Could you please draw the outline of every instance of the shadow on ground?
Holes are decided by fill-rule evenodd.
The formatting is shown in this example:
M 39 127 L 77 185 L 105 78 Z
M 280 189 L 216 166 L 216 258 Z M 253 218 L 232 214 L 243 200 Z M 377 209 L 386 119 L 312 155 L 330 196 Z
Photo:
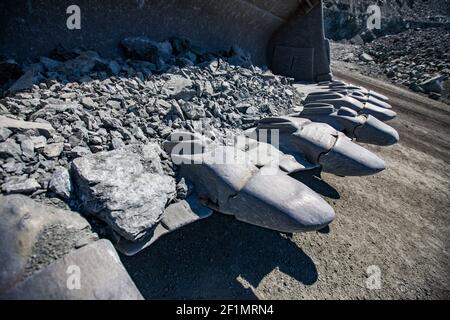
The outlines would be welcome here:
M 149 248 L 132 257 L 120 256 L 130 275 L 145 298 L 201 299 L 205 298 L 214 299 L 258 299 L 250 287 L 257 287 L 263 278 L 276 268 L 306 285 L 312 285 L 317 281 L 318 275 L 314 262 L 293 242 L 288 238 L 276 232 L 238 222 L 234 218 L 214 213 L 212 217 L 185 227 L 160 239 Z M 238 277 L 247 281 L 251 286 L 245 285 L 239 281 Z
M 334 200 L 340 199 L 340 195 L 338 191 L 332 186 L 325 181 L 320 178 L 320 173 L 308 171 L 301 171 L 291 174 L 292 177 L 306 185 L 311 189 L 317 193 L 327 198 L 336 199 Z

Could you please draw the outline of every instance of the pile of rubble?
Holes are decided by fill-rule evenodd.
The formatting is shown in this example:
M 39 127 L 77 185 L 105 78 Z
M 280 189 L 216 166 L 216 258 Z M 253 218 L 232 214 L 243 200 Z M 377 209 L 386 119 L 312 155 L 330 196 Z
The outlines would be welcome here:
M 230 132 L 252 126 L 263 116 L 285 114 L 292 110 L 300 101 L 298 93 L 291 85 L 290 79 L 273 75 L 270 71 L 264 71 L 256 67 L 245 68 L 240 65 L 251 63 L 242 52 L 233 52 L 227 57 L 215 57 L 208 53 L 200 54 L 189 46 L 189 42 L 175 39 L 170 42 L 156 43 L 144 38 L 131 38 L 123 41 L 127 56 L 147 60 L 105 60 L 93 51 L 67 52 L 51 55 L 59 60 L 42 57 L 39 62 L 24 67 L 25 74 L 9 86 L 8 93 L 0 102 L 2 118 L 0 145 L 2 160 L 0 179 L 3 192 L 35 194 L 51 190 L 66 200 L 70 198 L 68 175 L 61 167 L 68 169 L 70 160 L 93 153 L 118 149 L 126 145 L 159 141 L 166 138 L 173 130 L 180 129 L 205 133 L 212 139 L 224 140 Z M 27 82 L 29 73 L 33 73 L 32 82 L 27 83 L 29 90 L 14 93 L 18 87 L 27 88 L 21 83 Z M 68 56 L 72 59 L 60 61 Z
M 253 66 L 249 56 L 236 47 L 227 52 L 210 53 L 194 47 L 186 40 L 178 39 L 162 42 L 154 42 L 146 38 L 126 38 L 122 43 L 126 59 L 105 60 L 94 51 L 68 51 L 58 47 L 49 57 L 41 57 L 38 62 L 20 66 L 12 60 L 4 60 L 0 67 L 11 72 L 2 74 L 5 95 L 0 101 L 0 176 L 1 192 L 5 194 L 21 193 L 63 207 L 71 208 L 100 218 L 127 240 L 134 241 L 142 237 L 158 223 L 168 203 L 180 201 L 185 198 L 188 187 L 184 181 L 178 181 L 171 161 L 161 148 L 162 142 L 174 131 L 198 132 L 221 144 L 225 144 L 228 138 L 255 124 L 263 117 L 286 114 L 292 111 L 300 102 L 300 95 L 291 84 L 292 79 L 274 75 L 269 71 Z
M 450 29 L 446 28 L 430 28 L 424 29 L 409 30 L 400 34 L 387 36 L 379 38 L 372 42 L 365 45 L 363 50 L 373 57 L 375 61 L 383 71 L 393 82 L 407 86 L 417 92 L 429 94 L 431 98 L 440 99 L 444 86 L 444 81 L 448 81 L 450 74 L 450 53 L 448 49 L 450 42 Z
M 441 99 L 445 102 L 449 101 L 450 77 L 450 54 L 447 48 L 450 41 L 450 30 L 446 28 L 427 28 L 410 30 L 394 35 L 389 35 L 378 38 L 372 42 L 361 45 L 351 45 L 340 43 L 334 43 L 332 53 L 334 60 L 358 65 L 359 72 L 370 76 L 381 77 L 437 100 Z

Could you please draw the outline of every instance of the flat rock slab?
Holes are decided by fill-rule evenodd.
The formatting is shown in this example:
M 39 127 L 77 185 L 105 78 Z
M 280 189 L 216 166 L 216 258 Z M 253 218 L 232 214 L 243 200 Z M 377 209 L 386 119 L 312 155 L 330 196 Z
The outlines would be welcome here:
M 29 300 L 40 299 L 77 300 L 106 300 L 143 299 L 143 298 L 122 264 L 112 244 L 107 240 L 99 240 L 80 249 L 73 251 L 17 285 L 6 293 L 0 295 L 1 299 L 25 299 Z
M 4 116 L 0 116 L 0 128 L 17 129 L 27 130 L 30 129 L 35 129 L 39 131 L 40 133 L 48 138 L 50 138 L 55 132 L 53 128 L 50 124 L 44 123 L 26 121 L 9 118 Z
M 165 174 L 162 168 L 160 156 L 162 151 L 157 144 L 148 144 L 144 145 L 131 145 L 121 149 L 98 153 L 75 159 L 72 164 L 72 172 L 75 192 L 80 200 L 85 212 L 96 215 L 107 223 L 118 233 L 127 240 L 134 241 L 143 236 L 161 220 L 165 208 L 169 200 L 173 198 L 176 193 L 176 184 L 174 178 Z
M 87 221 L 77 213 L 42 205 L 23 195 L 0 196 L 0 293 L 9 289 L 19 282 L 43 268 L 71 251 L 97 239 L 97 235 L 92 232 Z

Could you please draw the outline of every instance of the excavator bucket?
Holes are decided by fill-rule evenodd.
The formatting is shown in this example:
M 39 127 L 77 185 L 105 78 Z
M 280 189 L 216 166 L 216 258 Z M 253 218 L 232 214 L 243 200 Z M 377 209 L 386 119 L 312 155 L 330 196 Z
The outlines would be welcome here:
M 114 0 L 103 2 L 89 0 L 67 1 L 53 0 L 45 1 L 5 0 L 0 2 L 0 53 L 6 57 L 22 61 L 27 58 L 45 55 L 59 44 L 71 49 L 81 47 L 94 50 L 109 58 L 119 53 L 118 43 L 126 37 L 143 35 L 155 40 L 165 40 L 173 36 L 189 38 L 194 44 L 207 49 L 216 50 L 227 49 L 235 45 L 250 53 L 254 64 L 269 66 L 275 73 L 308 82 L 327 81 L 331 79 L 329 45 L 324 35 L 322 4 L 320 0 L 232 0 L 222 1 L 200 0 Z

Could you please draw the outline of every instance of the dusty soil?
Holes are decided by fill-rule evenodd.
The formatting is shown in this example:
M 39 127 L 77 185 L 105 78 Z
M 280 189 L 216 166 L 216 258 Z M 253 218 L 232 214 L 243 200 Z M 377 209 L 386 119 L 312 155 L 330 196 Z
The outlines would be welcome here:
M 375 79 L 349 72 L 348 65 L 337 62 L 334 66 L 335 77 L 371 88 L 390 97 L 398 118 L 390 123 L 401 133 L 401 143 L 391 147 L 367 147 L 385 159 L 388 169 L 373 177 L 341 178 L 323 174 L 323 180 L 309 178 L 307 183 L 326 198 L 335 207 L 337 218 L 329 229 L 317 233 L 286 235 L 237 222 L 234 218 L 218 214 L 168 235 L 134 257 L 121 257 L 124 264 L 144 296 L 150 298 L 195 299 L 199 298 L 222 299 L 450 299 L 450 293 L 450 117 L 449 106 Z M 370 290 L 366 287 L 367 269 L 375 264 L 381 272 L 381 289 Z

